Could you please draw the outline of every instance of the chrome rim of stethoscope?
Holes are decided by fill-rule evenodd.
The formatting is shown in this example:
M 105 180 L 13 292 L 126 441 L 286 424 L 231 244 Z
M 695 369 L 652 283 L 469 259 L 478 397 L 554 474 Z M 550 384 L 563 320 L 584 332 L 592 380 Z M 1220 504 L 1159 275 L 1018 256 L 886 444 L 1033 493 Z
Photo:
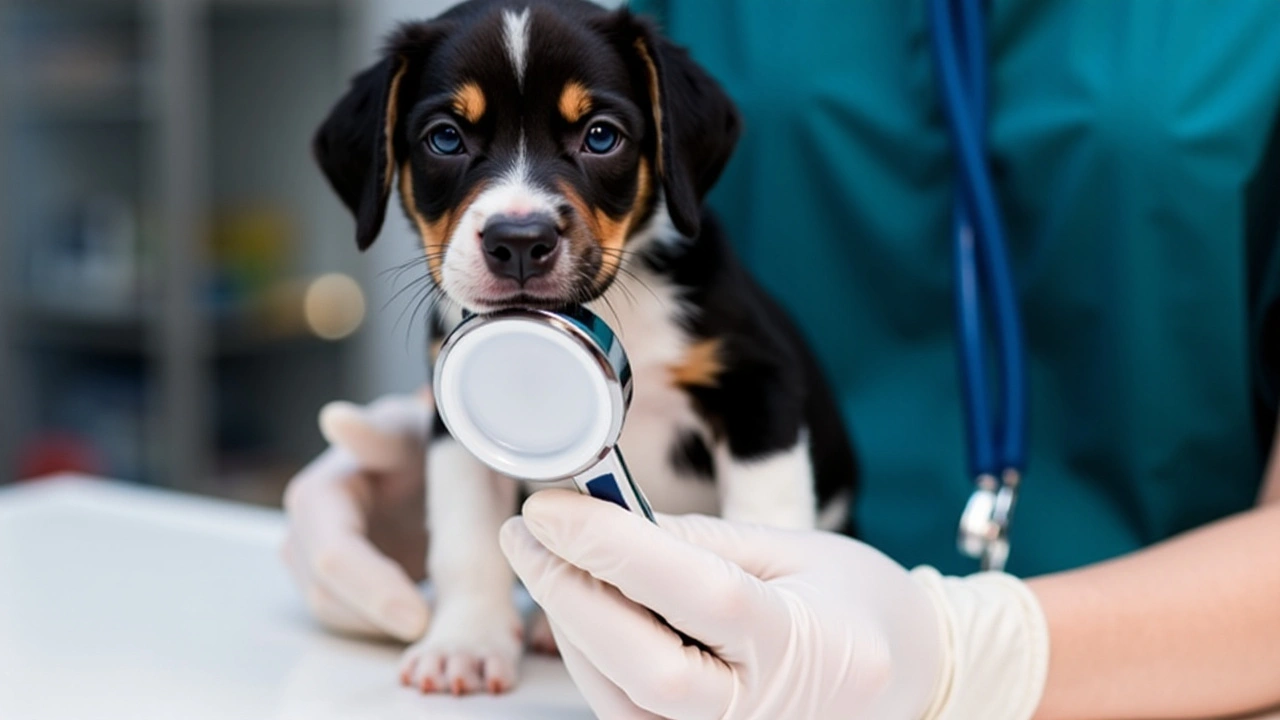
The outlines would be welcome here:
M 536 481 L 557 480 L 584 472 L 608 455 L 620 436 L 633 391 L 630 365 L 622 345 L 614 332 L 598 317 L 584 310 L 555 312 L 535 309 L 513 308 L 486 314 L 467 314 L 462 322 L 447 337 L 436 360 L 433 384 L 440 394 L 437 404 L 437 410 L 446 426 L 467 436 L 465 444 L 477 450 L 487 445 L 484 434 L 474 427 L 468 413 L 458 411 L 460 403 L 448 401 L 453 392 L 444 375 L 455 364 L 448 359 L 458 346 L 485 329 L 495 327 L 502 323 L 521 322 L 540 327 L 548 327 L 570 340 L 590 358 L 598 371 L 608 397 L 607 429 L 601 449 L 594 454 L 546 476 L 528 476 L 524 470 L 527 466 L 519 463 L 496 463 L 491 453 L 481 452 L 476 457 L 494 469 L 521 480 Z
M 482 316 L 468 316 L 447 338 L 436 361 L 435 383 L 438 412 L 456 441 L 480 462 L 508 477 L 537 482 L 571 481 L 580 492 L 615 504 L 657 522 L 641 488 L 636 484 L 617 445 L 632 394 L 631 368 L 619 338 L 604 321 L 583 307 L 556 312 L 524 309 L 507 310 Z

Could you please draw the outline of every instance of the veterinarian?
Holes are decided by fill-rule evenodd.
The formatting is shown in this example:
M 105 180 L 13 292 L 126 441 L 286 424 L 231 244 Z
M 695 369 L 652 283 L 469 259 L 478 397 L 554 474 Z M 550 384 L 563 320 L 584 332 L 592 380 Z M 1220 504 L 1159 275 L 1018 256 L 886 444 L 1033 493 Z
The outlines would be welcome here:
M 1280 702 L 1280 466 L 1274 462 L 1280 349 L 1280 5 L 1271 0 L 1172 3 L 1015 0 L 993 3 L 987 25 L 992 100 L 986 133 L 1017 286 L 1029 366 L 1029 460 L 1014 523 L 1008 573 L 981 572 L 955 548 L 956 522 L 969 495 L 962 385 L 957 372 L 952 243 L 956 165 L 939 95 L 925 2 L 736 3 L 729 0 L 635 2 L 718 77 L 743 110 L 747 133 L 711 200 L 748 263 L 805 327 L 838 389 L 861 458 L 864 484 L 857 506 L 858 541 L 830 534 L 774 532 L 705 518 L 664 518 L 662 531 L 606 503 L 562 492 L 539 492 L 503 530 L 502 544 L 517 572 L 549 615 L 566 663 L 591 704 L 602 717 L 747 718 L 1027 718 L 1206 717 L 1254 711 Z M 294 480 L 287 499 L 291 523 L 286 555 L 317 616 L 335 629 L 415 639 L 427 625 L 427 609 L 413 585 L 422 569 L 422 420 L 430 399 L 406 396 L 351 410 L 327 423 L 334 447 Z M 682 645 L 646 608 L 714 649 L 715 656 Z

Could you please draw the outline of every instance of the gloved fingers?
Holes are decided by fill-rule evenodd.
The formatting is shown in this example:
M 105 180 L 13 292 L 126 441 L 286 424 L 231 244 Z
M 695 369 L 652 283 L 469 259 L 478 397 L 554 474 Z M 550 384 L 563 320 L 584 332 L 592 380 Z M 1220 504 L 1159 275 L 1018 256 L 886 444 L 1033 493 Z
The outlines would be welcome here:
M 302 547 L 307 553 L 307 571 L 320 587 L 382 632 L 406 642 L 415 641 L 425 633 L 429 616 L 426 601 L 404 569 L 381 553 L 363 535 L 341 530 L 329 535 L 314 547 Z
M 307 551 L 321 543 L 323 539 L 336 532 L 364 534 L 367 530 L 368 516 L 372 509 L 374 492 L 373 479 L 369 474 L 362 472 L 355 458 L 340 448 L 330 447 L 299 473 L 291 482 L 285 493 L 284 504 L 291 530 L 295 531 L 303 546 L 298 550 Z
M 341 448 L 354 456 L 362 469 L 377 472 L 392 472 L 403 464 L 407 453 L 413 450 L 405 431 L 389 427 L 387 423 L 379 422 L 370 409 L 344 402 L 328 403 L 321 411 L 319 418 L 321 432 L 331 445 Z
M 556 623 L 550 623 L 551 632 L 555 639 L 559 652 L 566 667 L 578 688 L 582 693 L 596 716 L 602 720 L 661 720 L 661 718 L 636 706 L 621 689 L 597 670 L 578 649 L 568 642 L 563 632 L 557 628 Z
M 295 538 L 287 537 L 281 549 L 281 556 L 292 577 L 302 593 L 304 601 L 313 616 L 323 625 L 334 631 L 346 634 L 377 637 L 385 637 L 386 633 L 368 621 L 336 598 L 311 577 L 306 565 L 298 556 Z
M 679 637 L 655 618 L 647 609 L 627 599 L 616 589 L 553 554 L 527 529 L 525 519 L 516 517 L 504 524 L 501 536 L 502 549 L 529 592 L 561 634 L 566 645 L 574 647 L 600 674 L 619 687 L 638 707 L 661 716 L 709 720 L 721 717 L 734 693 L 735 674 L 722 660 L 694 647 L 683 645 Z M 659 582 L 671 596 L 678 596 L 683 587 L 668 580 Z M 686 601 L 699 599 L 693 590 Z M 697 627 L 686 631 L 697 638 Z
M 429 387 L 418 393 L 386 395 L 370 403 L 368 407 L 368 415 L 375 424 L 389 431 L 424 439 L 429 435 L 434 414 L 434 399 Z
M 738 566 L 709 551 L 685 541 L 636 514 L 573 492 L 549 490 L 536 493 L 524 504 L 523 516 L 529 531 L 549 551 L 617 589 L 629 599 L 660 614 L 675 627 L 706 644 L 729 662 L 754 655 L 756 650 L 756 627 L 784 626 L 789 620 L 784 601 L 773 589 Z M 767 556 L 768 547 L 758 551 Z
M 294 548 L 310 577 L 338 600 L 385 633 L 405 641 L 417 640 L 425 631 L 429 611 L 424 599 L 404 569 L 381 553 L 366 537 L 367 517 L 371 501 L 370 477 L 358 470 L 349 456 L 332 447 L 296 477 L 286 495 L 285 503 L 296 544 Z
M 727 521 L 719 518 L 699 515 L 659 515 L 656 520 L 662 528 L 681 540 L 706 550 L 740 567 L 753 576 L 766 581 L 793 574 L 801 568 L 797 567 L 797 559 L 807 560 L 815 554 L 815 549 L 807 545 L 813 541 L 814 534 Z M 795 546 L 802 542 L 807 544 L 803 549 Z

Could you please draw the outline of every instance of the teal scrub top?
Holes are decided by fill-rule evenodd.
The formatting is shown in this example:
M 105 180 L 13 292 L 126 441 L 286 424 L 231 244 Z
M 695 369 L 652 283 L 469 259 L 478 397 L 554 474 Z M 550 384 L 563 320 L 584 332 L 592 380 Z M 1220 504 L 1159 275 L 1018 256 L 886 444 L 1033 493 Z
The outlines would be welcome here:
M 1275 420 L 1274 371 L 1280 328 L 1271 315 L 1280 291 L 1280 122 L 1280 3 L 1275 0 L 995 0 L 990 4 L 991 158 L 1014 261 L 1028 347 L 1031 397 L 1029 467 L 1013 526 L 1010 572 L 1025 576 L 1066 569 L 1122 554 L 1255 505 Z M 863 485 L 855 512 L 860 536 L 906 565 L 929 563 L 948 573 L 971 572 L 978 566 L 955 550 L 956 521 L 970 492 L 953 324 L 951 238 L 953 162 L 936 88 L 924 0 L 639 0 L 631 8 L 652 16 L 723 84 L 743 112 L 746 134 L 710 200 L 745 261 L 800 322 L 832 379 L 860 457 Z

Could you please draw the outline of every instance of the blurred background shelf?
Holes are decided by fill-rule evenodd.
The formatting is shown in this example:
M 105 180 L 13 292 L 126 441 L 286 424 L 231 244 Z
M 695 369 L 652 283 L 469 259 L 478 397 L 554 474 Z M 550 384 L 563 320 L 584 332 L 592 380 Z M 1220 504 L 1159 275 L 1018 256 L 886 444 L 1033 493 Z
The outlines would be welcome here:
M 58 470 L 80 471 L 276 505 L 283 482 L 323 446 L 314 419 L 322 404 L 336 398 L 368 398 L 384 380 L 403 390 L 405 380 L 370 362 L 388 344 L 379 299 L 363 297 L 377 273 L 395 262 L 360 257 L 351 241 L 351 222 L 314 167 L 308 147 L 313 130 L 376 45 L 376 38 L 395 13 L 430 15 L 445 4 L 350 0 L 0 0 L 0 482 Z M 423 362 L 403 340 L 394 343 L 402 367 Z
M 18 350 L 61 349 L 76 352 L 122 355 L 137 355 L 145 352 L 145 330 L 149 323 L 140 313 L 52 306 L 13 300 L 12 305 L 17 320 L 13 344 Z
M 139 311 L 99 310 L 88 308 L 48 306 L 14 302 L 19 330 L 12 341 L 18 348 L 52 350 L 92 354 L 146 356 L 152 352 L 148 334 L 159 322 L 158 314 Z M 311 346 L 322 349 L 324 341 L 307 324 L 300 306 L 298 313 L 270 320 L 236 315 L 214 316 L 210 320 L 214 341 L 209 350 L 216 358 L 250 357 Z

